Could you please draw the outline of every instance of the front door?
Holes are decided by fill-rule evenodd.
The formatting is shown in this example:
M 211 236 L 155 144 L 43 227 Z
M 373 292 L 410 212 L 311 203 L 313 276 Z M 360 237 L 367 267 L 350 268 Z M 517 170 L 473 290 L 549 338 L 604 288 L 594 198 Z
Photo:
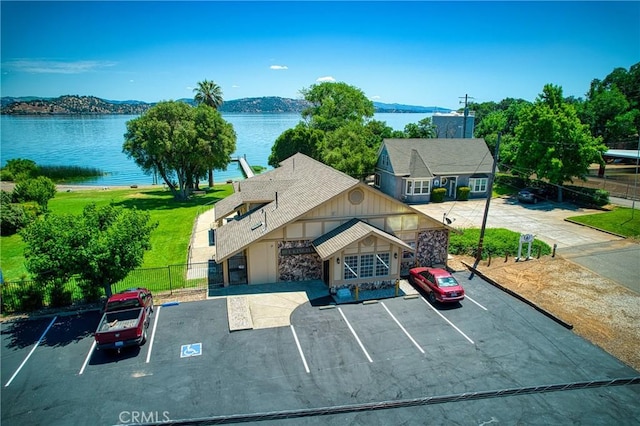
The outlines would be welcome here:
M 456 198 L 457 188 L 457 177 L 453 176 L 450 176 L 446 177 L 442 177 L 441 180 L 441 186 L 446 188 L 447 192 L 446 193 L 446 197 L 451 199 L 455 199 Z
M 329 260 L 327 260 L 323 262 L 323 280 L 326 285 L 328 285 L 330 284 L 329 280 L 330 278 L 329 267 L 330 269 L 330 264 Z
M 229 285 L 239 285 L 248 283 L 247 278 L 247 272 L 246 257 L 244 251 L 239 253 L 228 259 Z

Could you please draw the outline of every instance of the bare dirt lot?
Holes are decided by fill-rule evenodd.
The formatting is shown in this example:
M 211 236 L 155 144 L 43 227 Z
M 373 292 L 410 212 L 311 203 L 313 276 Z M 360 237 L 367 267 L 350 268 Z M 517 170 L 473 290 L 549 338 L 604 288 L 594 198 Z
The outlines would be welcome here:
M 517 262 L 510 258 L 506 263 L 503 259 L 493 259 L 490 265 L 485 261 L 480 262 L 477 267 L 478 271 L 505 287 L 517 293 L 562 320 L 574 326 L 573 331 L 577 334 L 597 345 L 640 372 L 640 300 L 640 295 L 560 256 Z M 451 268 L 458 271 L 468 270 L 462 262 L 472 265 L 475 260 L 470 257 L 457 257 L 447 263 Z

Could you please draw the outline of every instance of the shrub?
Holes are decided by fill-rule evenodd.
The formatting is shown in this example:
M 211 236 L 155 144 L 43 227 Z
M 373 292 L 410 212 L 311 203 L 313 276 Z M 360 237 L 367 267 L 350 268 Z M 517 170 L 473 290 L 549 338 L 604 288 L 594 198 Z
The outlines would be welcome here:
M 465 201 L 469 199 L 470 189 L 470 187 L 466 186 L 458 186 L 456 193 L 458 202 L 459 201 Z
M 446 194 L 446 189 L 444 188 L 436 188 L 432 190 L 431 195 L 431 201 L 434 202 L 443 202 Z
M 23 207 L 17 204 L 12 204 L 12 195 L 5 191 L 1 191 L 0 204 L 0 234 L 3 236 L 8 236 L 16 233 L 28 223 L 28 216 Z
M 49 292 L 50 302 L 50 306 L 55 307 L 61 307 L 70 306 L 72 303 L 72 292 L 65 289 L 65 283 L 60 280 L 56 280 L 50 285 Z
M 23 311 L 32 311 L 40 309 L 44 306 L 44 290 L 42 285 L 33 281 L 26 281 L 21 283 L 18 291 L 19 303 L 19 309 Z

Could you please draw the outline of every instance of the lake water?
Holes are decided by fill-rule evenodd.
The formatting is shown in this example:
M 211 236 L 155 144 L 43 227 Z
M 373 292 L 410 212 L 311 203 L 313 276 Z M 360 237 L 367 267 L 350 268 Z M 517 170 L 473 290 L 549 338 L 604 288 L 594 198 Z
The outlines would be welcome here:
M 47 117 L 37 116 L 12 116 L 2 115 L 0 125 L 0 159 L 3 167 L 9 159 L 18 158 L 30 159 L 41 165 L 59 166 L 64 165 L 90 167 L 102 170 L 105 175 L 82 184 L 105 186 L 114 185 L 153 184 L 153 177 L 143 173 L 137 165 L 122 152 L 122 147 L 126 130 L 126 122 L 137 117 L 120 115 Z M 286 130 L 294 127 L 301 119 L 300 114 L 223 114 L 223 118 L 233 125 L 237 135 L 236 150 L 233 156 L 245 156 L 250 165 L 258 165 L 267 166 L 267 160 L 276 139 Z M 395 130 L 403 130 L 406 124 L 415 123 L 432 114 L 392 113 L 381 113 L 374 116 L 376 120 L 384 121 Z M 214 178 L 216 182 L 242 178 L 242 174 L 236 163 L 231 163 L 226 171 L 214 171 Z

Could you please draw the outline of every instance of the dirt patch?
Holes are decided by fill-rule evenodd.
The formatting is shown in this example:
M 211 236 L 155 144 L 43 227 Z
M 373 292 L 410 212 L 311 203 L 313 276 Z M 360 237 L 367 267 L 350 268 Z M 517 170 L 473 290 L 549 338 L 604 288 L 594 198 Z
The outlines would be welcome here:
M 478 263 L 478 271 L 505 287 L 517 293 L 564 321 L 574 326 L 573 331 L 616 357 L 640 372 L 640 294 L 626 288 L 560 256 L 517 262 L 510 258 L 506 263 L 503 259 L 493 259 L 489 266 L 487 260 Z M 458 271 L 467 270 L 463 262 L 473 265 L 474 259 L 470 257 L 455 257 L 447 263 L 450 268 Z

